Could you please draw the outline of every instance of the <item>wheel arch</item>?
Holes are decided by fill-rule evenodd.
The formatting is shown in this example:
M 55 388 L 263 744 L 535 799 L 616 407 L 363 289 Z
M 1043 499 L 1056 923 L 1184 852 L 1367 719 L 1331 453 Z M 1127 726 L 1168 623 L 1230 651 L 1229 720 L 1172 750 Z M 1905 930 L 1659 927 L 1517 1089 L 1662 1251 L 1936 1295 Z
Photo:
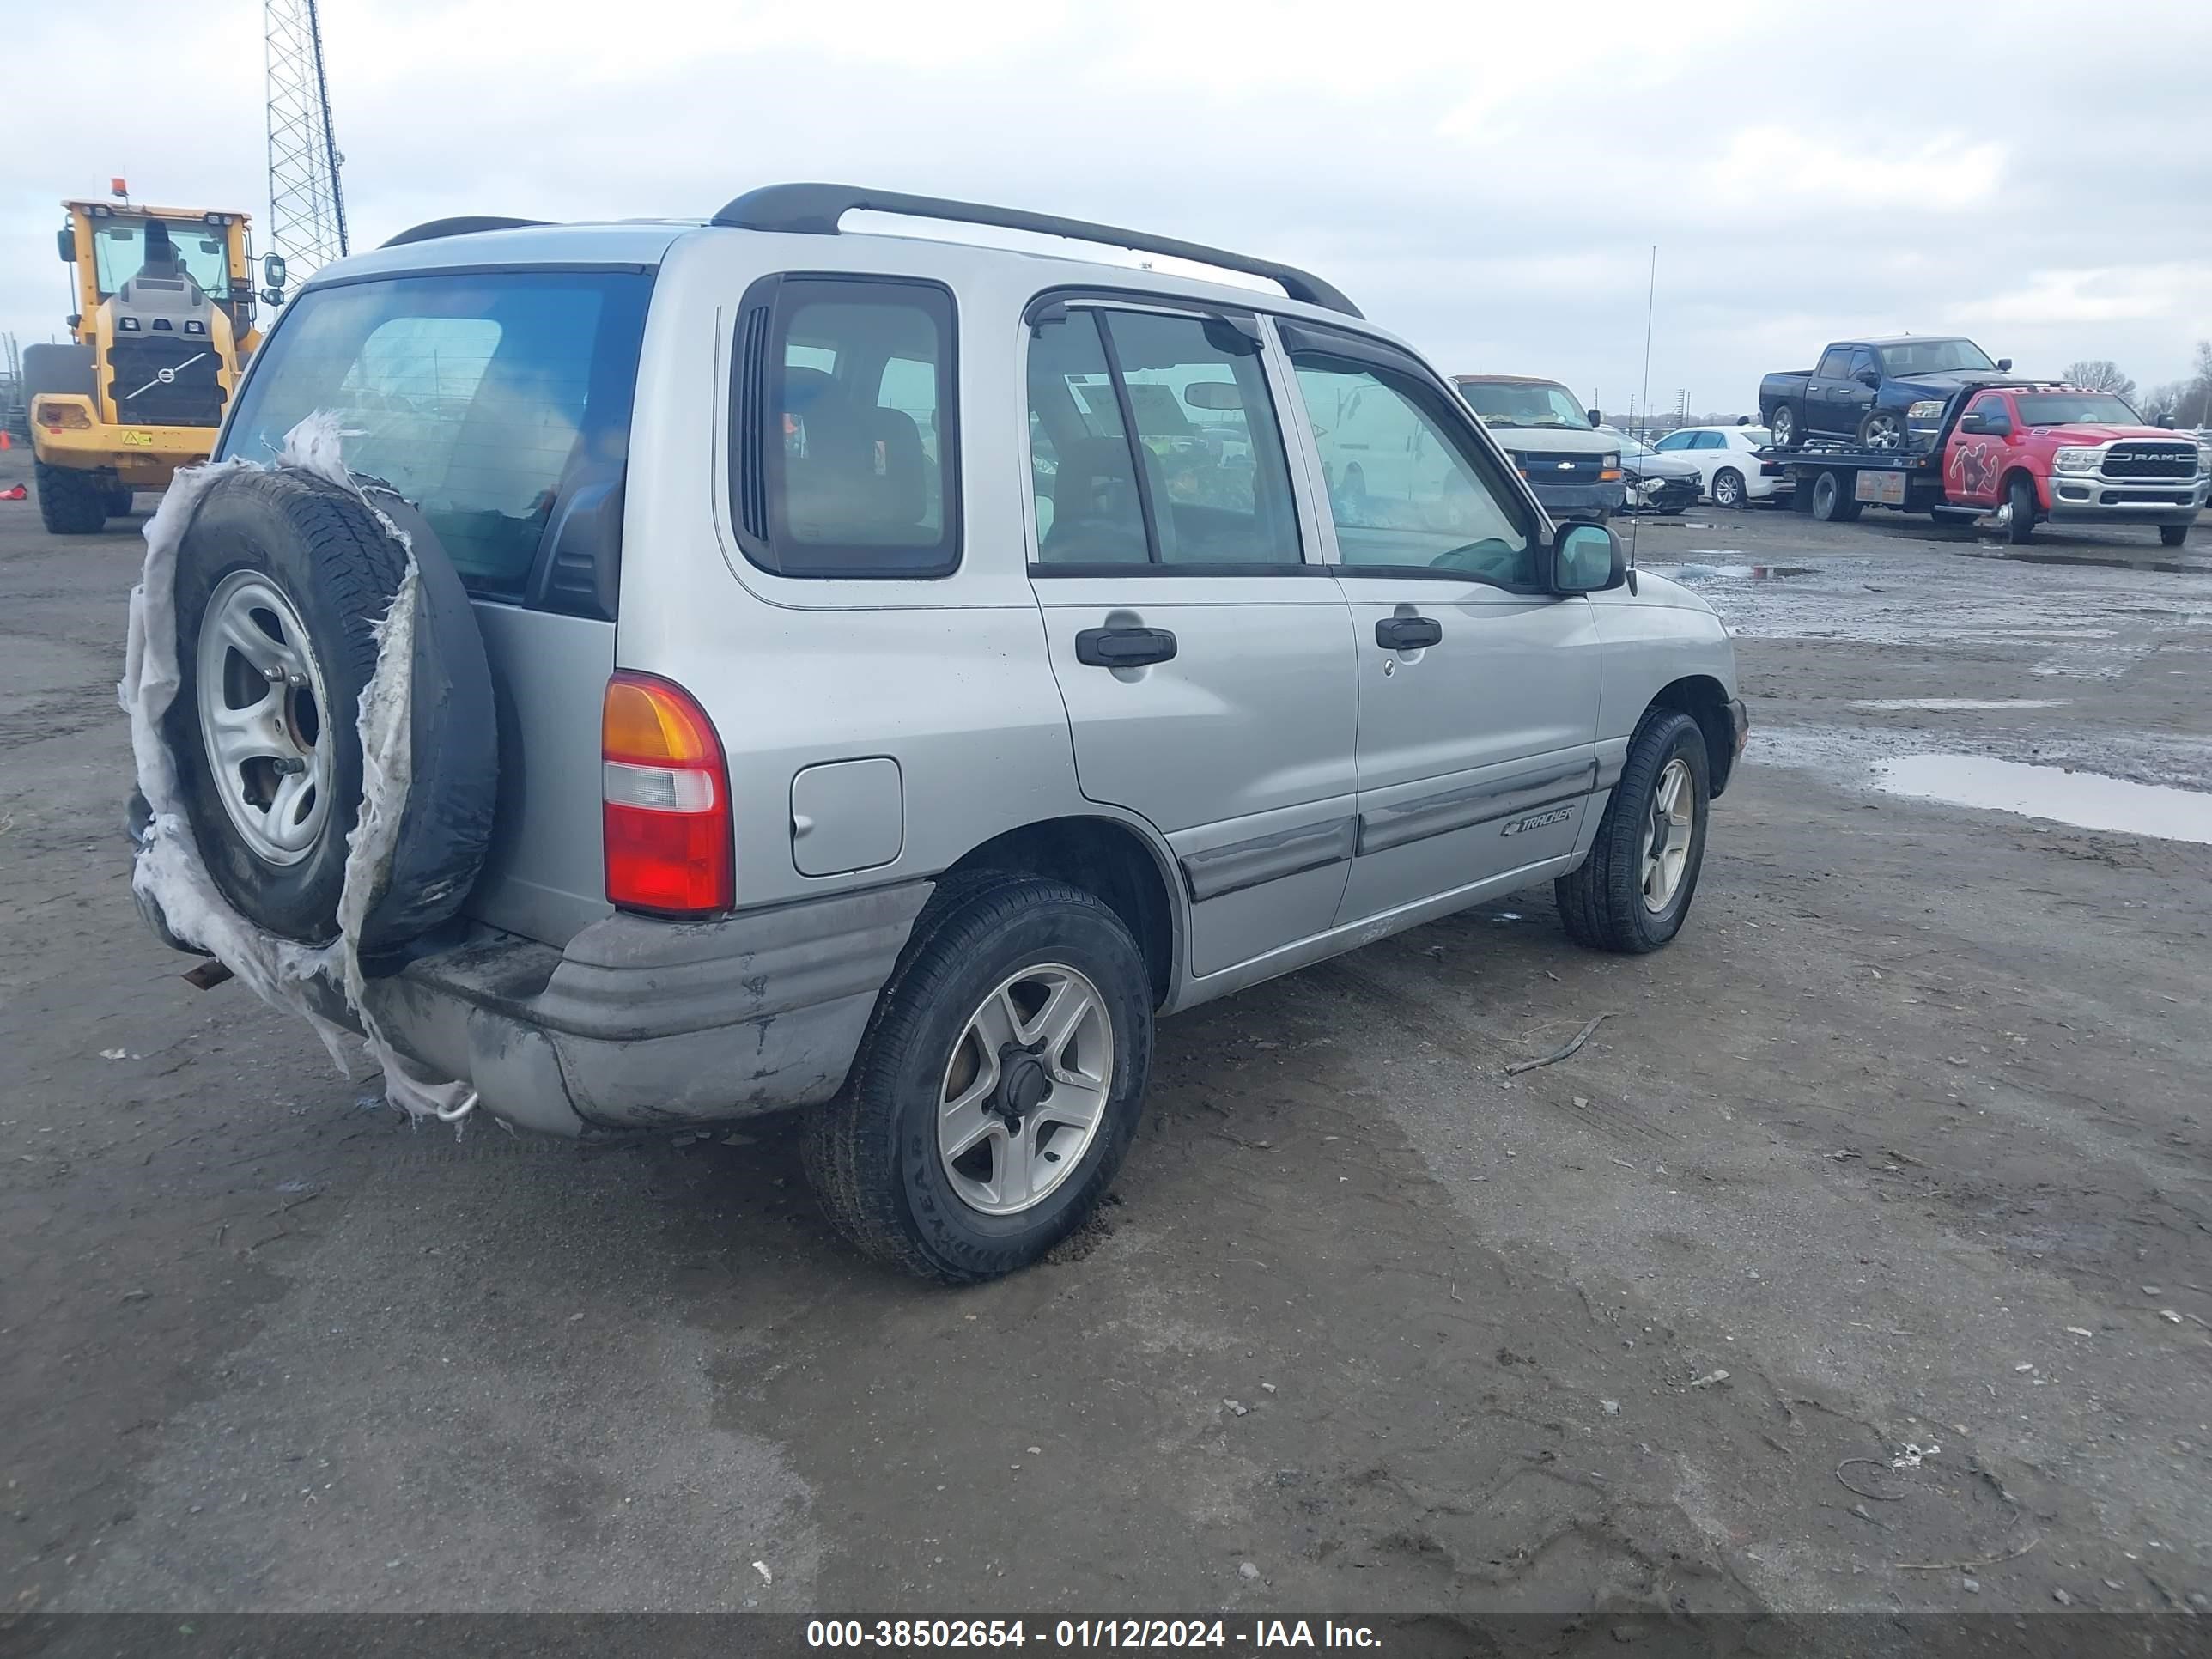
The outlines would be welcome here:
M 1718 799 L 1729 784 L 1735 757 L 1733 727 L 1729 710 L 1730 694 L 1721 681 L 1709 675 L 1697 674 L 1679 678 L 1660 689 L 1647 705 L 1646 715 L 1653 709 L 1668 708 L 1687 714 L 1696 720 L 1705 740 L 1709 765 L 1709 796 Z
M 2000 480 L 1998 495 L 2001 502 L 2008 501 L 2013 482 L 2019 477 L 2027 481 L 2039 513 L 2047 513 L 2051 504 L 2046 495 L 2044 482 L 2029 465 L 2015 461 L 2006 469 Z
M 1092 893 L 1114 910 L 1130 931 L 1146 960 L 1156 1009 L 1165 1005 L 1175 987 L 1185 926 L 1171 862 L 1164 848 L 1133 824 L 1107 816 L 1069 816 L 1041 820 L 1002 833 L 971 849 L 939 879 L 988 870 L 1059 878 Z

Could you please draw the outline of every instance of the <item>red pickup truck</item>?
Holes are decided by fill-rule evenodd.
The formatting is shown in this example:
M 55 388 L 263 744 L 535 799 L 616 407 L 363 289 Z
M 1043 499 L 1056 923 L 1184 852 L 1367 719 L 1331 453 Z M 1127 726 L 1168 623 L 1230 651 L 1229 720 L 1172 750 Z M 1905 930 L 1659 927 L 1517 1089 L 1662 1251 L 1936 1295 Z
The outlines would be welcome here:
M 2148 425 L 2120 398 L 2056 382 L 2019 381 L 1963 389 L 1950 401 L 1928 447 L 1824 446 L 1760 451 L 1762 459 L 1784 465 L 1796 477 L 1796 503 L 1820 520 L 1850 520 L 1871 504 L 1968 520 L 1994 514 L 2013 542 L 2026 543 L 2041 521 L 2154 526 L 2166 546 L 2180 546 L 2212 492 L 2212 450 L 2190 434 Z
M 1997 511 L 2012 542 L 2027 542 L 2039 520 L 2155 525 L 2164 545 L 2182 545 L 2212 485 L 2212 454 L 2188 434 L 2145 425 L 2125 401 L 2111 394 L 2060 388 L 2000 388 L 1981 390 L 1966 404 L 1944 447 L 1943 489 L 1946 500 L 1960 507 Z

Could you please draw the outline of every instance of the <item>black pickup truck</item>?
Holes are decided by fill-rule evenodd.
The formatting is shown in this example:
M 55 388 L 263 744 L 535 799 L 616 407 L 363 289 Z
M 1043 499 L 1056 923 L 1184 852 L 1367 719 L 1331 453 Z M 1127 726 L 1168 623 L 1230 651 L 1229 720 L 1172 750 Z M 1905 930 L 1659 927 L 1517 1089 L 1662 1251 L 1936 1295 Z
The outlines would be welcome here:
M 1777 448 L 1792 449 L 1812 439 L 1852 441 L 1869 449 L 1904 449 L 1914 447 L 1916 431 L 1923 443 L 1940 424 L 1946 404 L 1963 388 L 2006 379 L 2012 359 L 1990 360 L 1976 343 L 1961 337 L 1899 337 L 1831 343 L 1814 369 L 1767 374 L 1759 389 L 1760 422 L 1770 429 Z

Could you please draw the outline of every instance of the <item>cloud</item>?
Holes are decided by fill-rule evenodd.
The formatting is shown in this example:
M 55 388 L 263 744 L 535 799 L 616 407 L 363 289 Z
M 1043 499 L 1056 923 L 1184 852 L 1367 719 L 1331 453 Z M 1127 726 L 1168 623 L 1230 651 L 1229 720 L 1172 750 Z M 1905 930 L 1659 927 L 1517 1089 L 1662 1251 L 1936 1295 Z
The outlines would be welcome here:
M 1906 40 L 1845 60 L 1818 9 L 1741 3 L 1691 13 L 1612 0 L 1562 9 L 1305 0 L 1230 13 L 1159 0 L 1103 6 L 1068 0 L 839 0 L 813 4 L 646 0 L 611 15 L 602 0 L 350 0 L 322 8 L 350 218 L 361 244 L 444 214 L 494 211 L 550 218 L 704 216 L 746 187 L 781 179 L 842 179 L 1126 223 L 1309 265 L 1448 368 L 1549 373 L 1620 409 L 1642 386 L 1647 274 L 1657 245 L 1652 400 L 1747 410 L 1761 372 L 1808 362 L 1826 340 L 1859 332 L 1963 328 L 2029 370 L 2109 356 L 2144 384 L 2177 377 L 2212 324 L 2212 113 L 2200 67 L 2212 58 L 2212 7 L 2161 10 L 2156 54 L 2110 30 L 2078 30 L 2078 8 L 2017 0 L 1999 31 L 1976 8 L 1923 8 Z M 260 7 L 251 0 L 202 0 L 155 76 L 84 124 L 79 32 L 58 9 L 33 9 L 11 38 L 9 162 L 0 185 L 0 326 L 34 341 L 59 328 L 67 289 L 51 248 L 57 201 L 126 171 L 143 198 L 264 210 Z

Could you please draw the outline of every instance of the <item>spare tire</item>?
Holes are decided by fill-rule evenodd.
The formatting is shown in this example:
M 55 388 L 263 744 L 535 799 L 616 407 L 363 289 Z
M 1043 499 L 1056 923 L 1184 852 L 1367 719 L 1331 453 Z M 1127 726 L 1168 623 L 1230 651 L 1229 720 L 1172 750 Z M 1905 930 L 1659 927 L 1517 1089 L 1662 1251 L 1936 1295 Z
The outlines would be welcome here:
M 239 469 L 215 479 L 198 504 L 178 550 L 174 586 L 180 688 L 165 720 L 190 823 L 212 879 L 239 913 L 276 935 L 316 945 L 335 939 L 349 839 L 362 808 L 363 767 L 356 712 L 379 659 L 376 625 L 389 613 L 405 573 L 407 552 L 373 508 L 352 491 L 306 473 Z M 489 669 L 465 592 L 434 538 L 410 514 L 417 578 L 411 669 L 411 777 L 386 878 L 372 897 L 358 944 L 365 954 L 390 950 L 453 915 L 475 880 L 489 842 L 497 781 L 496 735 Z

